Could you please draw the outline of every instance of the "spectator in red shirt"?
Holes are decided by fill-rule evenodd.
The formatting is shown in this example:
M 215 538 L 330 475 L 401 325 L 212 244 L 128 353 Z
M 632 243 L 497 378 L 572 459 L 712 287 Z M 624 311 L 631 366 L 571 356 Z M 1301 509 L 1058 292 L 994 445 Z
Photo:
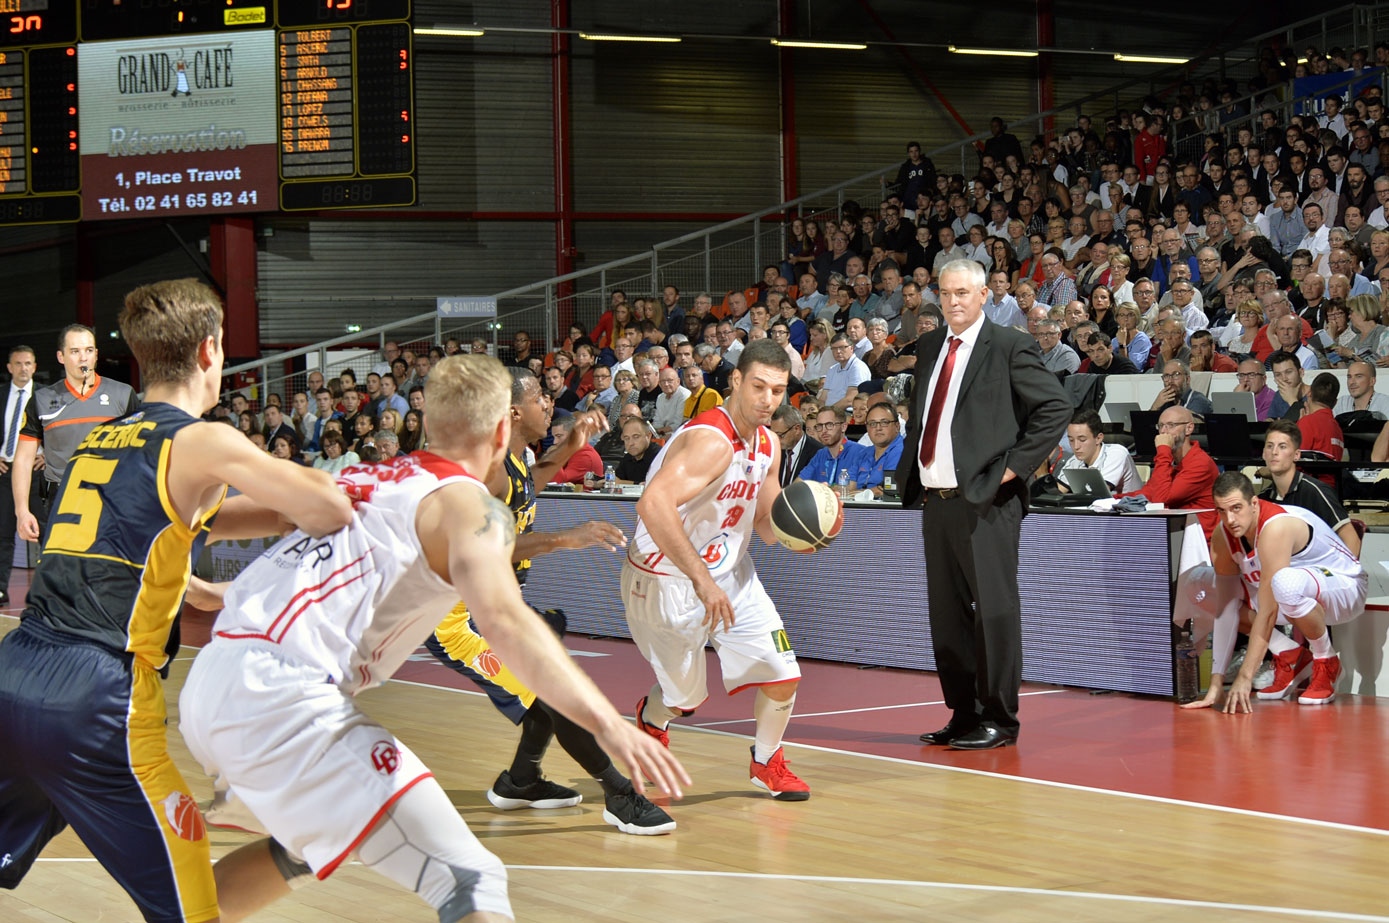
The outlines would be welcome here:
M 1193 332 L 1189 342 L 1190 352 L 1190 369 L 1194 372 L 1237 372 L 1238 363 L 1227 355 L 1215 353 L 1214 337 L 1209 330 L 1203 329 Z
M 1333 413 L 1333 408 L 1339 396 L 1339 381 L 1331 373 L 1323 372 L 1314 379 L 1311 385 L 1309 395 L 1305 400 L 1303 414 L 1297 422 L 1301 437 L 1301 448 L 1303 452 L 1314 451 L 1333 461 L 1343 460 L 1345 448 L 1343 432 Z M 1332 477 L 1328 482 L 1334 486 L 1335 481 Z
M 1162 117 L 1156 114 L 1148 115 L 1147 123 L 1143 131 L 1139 133 L 1134 142 L 1134 162 L 1138 169 L 1141 182 L 1150 183 L 1159 162 L 1168 152 L 1166 139 L 1162 135 Z
M 595 448 L 585 440 L 582 444 L 553 476 L 550 482 L 564 484 L 581 483 L 587 473 L 601 479 L 604 474 L 604 465 L 601 457 Z M 557 411 L 551 423 L 550 432 L 555 446 L 567 446 L 570 433 L 576 422 L 575 414 L 562 414 Z
M 1200 509 L 1198 516 L 1208 539 L 1218 522 L 1218 515 L 1212 507 L 1211 495 L 1218 471 L 1214 462 L 1201 446 L 1190 438 L 1194 428 L 1194 417 L 1189 409 L 1176 404 L 1163 411 L 1159 419 L 1151 476 L 1146 486 L 1132 494 L 1142 494 L 1151 502 L 1163 503 L 1168 509 Z

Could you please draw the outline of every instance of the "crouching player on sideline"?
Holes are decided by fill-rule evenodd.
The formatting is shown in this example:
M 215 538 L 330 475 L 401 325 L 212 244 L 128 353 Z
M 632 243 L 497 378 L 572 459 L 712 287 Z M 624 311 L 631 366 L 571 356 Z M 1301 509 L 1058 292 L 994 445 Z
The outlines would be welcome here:
M 756 689 L 753 711 L 756 723 L 750 775 L 752 783 L 783 802 L 809 799 L 810 787 L 790 771 L 782 752 L 782 739 L 790 718 L 801 673 L 781 619 L 756 574 L 748 551 L 755 530 L 769 545 L 776 541 L 769 512 L 779 492 L 780 448 L 768 425 L 786 392 L 790 367 L 788 355 L 772 340 L 758 340 L 744 348 L 729 379 L 732 391 L 726 403 L 696 416 L 674 434 L 651 465 L 647 486 L 637 506 L 638 522 L 622 572 L 621 589 L 633 640 L 652 666 L 658 681 L 636 707 L 637 726 L 667 746 L 669 720 L 690 713 L 708 697 L 704 650 L 707 641 L 718 652 L 725 686 L 730 695 L 749 687 Z
M 187 785 L 167 752 L 165 694 L 160 680 L 179 645 L 178 617 L 189 580 L 191 563 L 207 538 L 254 538 L 297 524 L 313 536 L 330 533 L 350 521 L 351 506 L 327 475 L 312 469 L 282 465 L 233 429 L 198 418 L 217 403 L 223 364 L 221 303 L 211 289 L 192 278 L 144 285 L 127 295 L 118 323 L 146 382 L 145 401 L 134 414 L 101 423 L 75 449 L 54 502 L 44 551 L 20 625 L 0 642 L 0 885 L 15 888 L 47 842 L 70 824 L 94 856 L 126 890 L 147 921 L 209 921 L 219 916 L 206 829 Z M 244 493 L 224 503 L 228 483 Z
M 411 751 L 359 709 L 352 696 L 385 682 L 430 633 L 440 616 L 463 596 L 488 640 L 521 681 L 596 737 L 640 781 L 643 773 L 676 798 L 688 779 L 677 761 L 619 715 L 573 662 L 542 619 L 524 603 L 510 564 L 517 531 L 510 510 L 489 495 L 482 481 L 501 463 L 510 441 L 510 378 L 500 361 L 481 355 L 455 355 L 434 366 L 426 385 L 432 449 L 376 465 L 348 467 L 338 477 L 355 507 L 349 526 L 319 540 L 294 531 L 246 569 L 229 587 L 210 642 L 196 657 L 180 699 L 183 732 L 192 752 L 216 782 L 212 821 L 265 830 L 274 838 L 247 845 L 221 860 L 215 868 L 225 919 L 238 920 L 283 895 L 307 876 L 327 877 L 350 855 L 418 894 L 438 911 L 441 922 L 511 918 L 505 868 L 475 838 L 437 782 Z
M 1270 644 L 1276 618 L 1283 617 L 1307 638 L 1311 654 L 1297 647 L 1274 656 L 1277 670 L 1274 683 L 1259 696 L 1278 699 L 1292 690 L 1309 658 L 1312 678 L 1298 700 L 1303 705 L 1323 705 L 1333 701 L 1341 664 L 1331 644 L 1328 625 L 1344 623 L 1362 614 L 1369 580 L 1356 556 L 1319 516 L 1298 507 L 1286 507 L 1254 497 L 1253 485 L 1243 474 L 1233 471 L 1220 475 L 1213 489 L 1213 499 L 1221 520 L 1211 540 L 1214 581 L 1207 602 L 1216 613 L 1229 607 L 1230 577 L 1239 576 L 1252 614 L 1247 654 L 1225 702 L 1226 713 L 1250 712 L 1253 678 Z M 1213 668 L 1210 692 L 1196 707 L 1209 707 L 1219 699 L 1222 676 Z
M 545 778 L 540 764 L 553 739 L 603 788 L 605 799 L 604 820 L 623 832 L 636 835 L 657 835 L 671 832 L 677 826 L 667 813 L 637 792 L 590 733 L 557 712 L 518 681 L 477 630 L 465 602 L 457 605 L 426 642 L 426 648 L 442 663 L 475 683 L 504 715 L 522 729 L 511 767 L 501 772 L 486 795 L 491 803 L 502 810 L 566 808 L 581 803 L 582 794 Z M 554 446 L 534 467 L 526 465 L 526 445 L 545 437 L 552 413 L 534 373 L 513 366 L 511 373 L 511 442 L 504 464 L 488 481 L 489 491 L 511 509 L 518 537 L 511 555 L 518 584 L 524 589 L 531 558 L 562 549 L 602 547 L 615 551 L 626 547 L 625 535 L 611 523 L 594 520 L 561 532 L 533 532 L 536 513 L 535 480 L 538 475 L 544 484 L 596 433 L 607 429 L 601 412 L 577 412 L 567 440 Z M 540 614 L 562 638 L 565 630 L 564 612 L 552 610 Z

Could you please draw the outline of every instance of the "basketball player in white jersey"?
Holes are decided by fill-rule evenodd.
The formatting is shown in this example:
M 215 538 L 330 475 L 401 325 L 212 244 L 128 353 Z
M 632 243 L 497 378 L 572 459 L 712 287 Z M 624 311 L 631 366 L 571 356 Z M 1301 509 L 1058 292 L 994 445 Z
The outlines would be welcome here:
M 224 920 L 241 920 L 313 875 L 325 879 L 350 855 L 418 894 L 438 911 L 441 922 L 511 918 L 504 867 L 474 837 L 430 772 L 407 747 L 359 710 L 353 696 L 384 682 L 430 634 L 442 613 L 464 596 L 479 626 L 516 675 L 559 711 L 593 733 L 613 758 L 626 764 L 638 786 L 644 774 L 676 798 L 688 780 L 678 762 L 620 716 L 566 654 L 555 635 L 523 600 L 510 564 L 516 532 L 511 511 L 488 494 L 483 481 L 504 456 L 510 440 L 510 377 L 500 362 L 484 355 L 458 355 L 435 365 L 426 387 L 431 423 L 431 451 L 343 470 L 338 479 L 355 506 L 349 527 L 318 540 L 294 531 L 250 566 L 230 585 L 210 643 L 197 656 L 180 700 L 182 729 L 192 752 L 216 782 L 211 822 L 267 831 L 273 837 L 241 848 L 215 866 Z
M 711 642 L 719 656 L 725 689 L 731 694 L 750 687 L 757 689 L 753 709 L 756 724 L 750 780 L 780 801 L 808 800 L 810 787 L 789 770 L 780 745 L 793 708 L 800 672 L 780 617 L 756 575 L 747 550 L 755 532 L 770 545 L 776 541 L 770 520 L 771 505 L 780 492 L 778 480 L 780 446 L 767 427 L 787 388 L 790 364 L 784 349 L 771 340 L 759 340 L 745 347 L 728 379 L 733 390 L 725 405 L 700 413 L 675 432 L 652 463 L 637 511 L 639 518 L 622 573 L 621 590 L 633 639 L 655 671 L 657 682 L 636 707 L 637 726 L 669 747 L 668 726 L 671 719 L 690 714 L 708 697 L 703 648 Z
M 1278 699 L 1292 693 L 1308 674 L 1311 680 L 1297 700 L 1304 705 L 1321 705 L 1333 702 L 1341 667 L 1326 626 L 1351 621 L 1363 612 L 1369 580 L 1358 559 L 1320 517 L 1296 506 L 1285 507 L 1255 497 L 1251 481 L 1237 470 L 1220 475 L 1213 488 L 1213 500 L 1222 520 L 1211 538 L 1211 553 L 1216 580 L 1239 576 L 1251 617 L 1247 653 L 1224 706 L 1225 713 L 1251 712 L 1252 681 L 1275 633 L 1275 620 L 1285 620 L 1307 637 L 1309 652 L 1279 634 L 1288 650 L 1275 654 L 1276 673 L 1273 684 L 1258 693 L 1259 698 Z M 1222 676 L 1213 669 L 1210 694 L 1196 706 L 1212 705 L 1219 698 Z

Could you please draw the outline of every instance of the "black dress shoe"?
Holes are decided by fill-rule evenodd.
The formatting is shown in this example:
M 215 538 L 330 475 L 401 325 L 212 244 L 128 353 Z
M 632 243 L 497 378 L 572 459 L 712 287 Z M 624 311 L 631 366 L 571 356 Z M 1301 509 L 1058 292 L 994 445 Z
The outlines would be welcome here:
M 950 740 L 947 745 L 952 749 L 969 750 L 985 750 L 1014 745 L 1017 741 L 1017 733 L 1004 731 L 987 725 L 982 725 L 969 733 Z
M 953 721 L 938 730 L 922 734 L 919 739 L 925 744 L 943 746 L 948 745 L 955 739 L 970 733 L 978 726 L 959 725 Z

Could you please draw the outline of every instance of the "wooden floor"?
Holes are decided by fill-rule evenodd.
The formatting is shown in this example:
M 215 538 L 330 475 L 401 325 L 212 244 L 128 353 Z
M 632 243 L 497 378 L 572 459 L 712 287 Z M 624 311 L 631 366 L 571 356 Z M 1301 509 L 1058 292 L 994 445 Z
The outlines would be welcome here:
M 480 697 L 430 683 L 394 682 L 361 698 L 365 709 L 402 738 L 430 765 L 462 816 L 510 868 L 512 898 L 519 920 L 568 921 L 579 919 L 714 921 L 820 920 L 1140 921 L 1179 920 L 1389 920 L 1384 885 L 1389 849 L 1386 830 L 1237 811 L 1079 786 L 1060 786 L 989 770 L 991 755 L 969 754 L 975 764 L 940 765 L 836 747 L 787 746 L 793 765 L 815 788 L 812 800 L 797 804 L 776 803 L 747 784 L 747 738 L 721 729 L 677 728 L 671 741 L 696 780 L 687 798 L 670 808 L 681 826 L 671 837 L 622 836 L 601 821 L 601 793 L 556 746 L 545 762 L 551 778 L 576 785 L 588 800 L 576 809 L 498 813 L 487 804 L 484 791 L 509 757 L 516 732 Z M 0 893 L 0 922 L 137 921 L 134 907 L 70 832 L 50 846 L 18 891 Z M 358 866 L 347 865 L 327 882 L 309 885 L 255 919 L 262 921 L 430 921 L 438 918 L 420 900 Z M 209 785 L 174 731 L 169 747 L 200 798 L 209 797 Z M 171 714 L 192 653 L 185 648 L 168 685 Z M 248 840 L 245 835 L 213 831 L 214 857 Z M 623 691 L 644 686 L 650 677 L 624 669 Z M 1378 775 L 1354 799 L 1384 789 Z M 1166 760 L 1170 772 L 1185 772 L 1180 760 Z

